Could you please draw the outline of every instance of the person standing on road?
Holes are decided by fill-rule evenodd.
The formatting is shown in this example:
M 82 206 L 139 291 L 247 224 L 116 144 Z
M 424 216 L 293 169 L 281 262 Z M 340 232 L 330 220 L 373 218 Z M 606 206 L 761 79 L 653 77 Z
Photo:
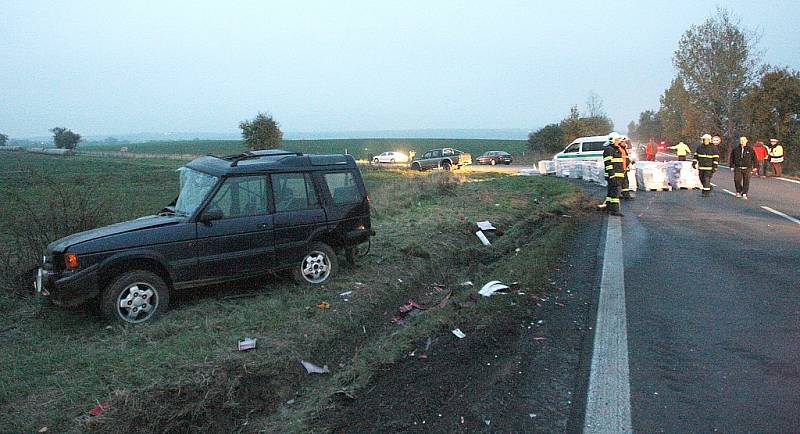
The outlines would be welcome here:
M 767 163 L 769 154 L 769 150 L 764 146 L 764 142 L 761 140 L 757 140 L 755 145 L 753 149 L 755 153 L 757 161 L 757 173 L 759 177 L 763 177 L 766 175 Z
M 773 176 L 780 177 L 782 176 L 782 164 L 784 160 L 784 150 L 778 139 L 772 138 L 770 140 L 771 145 L 770 160 L 773 171 Z
M 729 161 L 730 167 L 734 174 L 734 183 L 736 191 L 736 197 L 740 197 L 747 201 L 751 172 L 755 170 L 758 162 L 754 149 L 749 146 L 747 137 L 742 136 L 740 139 L 740 146 L 732 149 Z
M 699 172 L 699 176 L 702 186 L 702 197 L 708 197 L 711 193 L 711 180 L 719 165 L 719 150 L 718 146 L 722 139 L 718 136 L 711 137 L 709 134 L 705 134 L 701 137 L 702 143 L 695 151 L 693 167 L 697 168 Z
M 635 197 L 630 188 L 629 173 L 633 167 L 633 162 L 630 156 L 629 145 L 630 147 L 630 139 L 623 135 L 620 139 L 620 150 L 622 154 L 623 164 L 623 169 L 624 177 L 622 178 L 621 193 L 621 198 L 624 200 L 633 200 Z
M 623 216 L 620 210 L 620 199 L 623 180 L 625 176 L 624 169 L 625 154 L 621 144 L 620 135 L 615 132 L 611 132 L 608 137 L 609 144 L 604 147 L 603 155 L 603 159 L 605 167 L 605 178 L 607 182 L 607 194 L 604 205 L 600 207 L 608 211 L 610 215 Z
M 678 145 L 672 146 L 669 148 L 675 150 L 679 161 L 685 161 L 688 154 L 691 151 L 690 148 L 682 141 L 677 144 Z
M 645 148 L 646 157 L 646 161 L 655 161 L 657 152 L 657 146 L 649 140 Z

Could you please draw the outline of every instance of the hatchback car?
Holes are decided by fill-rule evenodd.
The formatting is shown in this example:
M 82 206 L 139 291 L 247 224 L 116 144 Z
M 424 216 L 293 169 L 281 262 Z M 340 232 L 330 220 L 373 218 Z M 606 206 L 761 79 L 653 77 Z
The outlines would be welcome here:
M 477 164 L 489 164 L 491 165 L 502 164 L 510 165 L 512 163 L 513 159 L 511 154 L 507 152 L 503 151 L 488 151 L 477 158 Z
M 109 319 L 130 323 L 141 323 L 152 319 L 167 309 L 171 292 L 260 275 L 281 270 L 291 270 L 298 284 L 322 285 L 335 275 L 337 270 L 337 252 L 344 252 L 351 261 L 356 246 L 369 241 L 372 235 L 369 199 L 359 170 L 351 155 L 312 155 L 271 150 L 250 152 L 228 157 L 206 156 L 192 161 L 180 169 L 180 191 L 178 197 L 158 214 L 78 233 L 53 242 L 48 247 L 35 284 L 37 293 L 48 296 L 56 304 L 69 307 L 98 299 L 101 313 Z
M 376 164 L 381 163 L 406 163 L 409 161 L 409 157 L 405 154 L 400 152 L 386 152 L 374 157 L 372 161 Z

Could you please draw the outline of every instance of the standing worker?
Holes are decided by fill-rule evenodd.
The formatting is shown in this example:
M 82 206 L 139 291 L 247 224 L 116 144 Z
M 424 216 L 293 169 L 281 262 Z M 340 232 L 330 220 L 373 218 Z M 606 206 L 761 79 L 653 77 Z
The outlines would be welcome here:
M 672 146 L 669 148 L 675 150 L 679 161 L 686 161 L 687 154 L 691 151 L 690 148 L 682 141 L 677 144 L 678 145 Z
M 648 141 L 645 148 L 646 157 L 646 161 L 655 161 L 657 152 L 657 146 L 652 141 Z
M 768 148 L 764 146 L 764 142 L 761 140 L 757 140 L 755 145 L 753 149 L 755 153 L 757 161 L 757 172 L 759 177 L 765 177 L 767 168 L 767 163 L 769 159 L 769 152 Z
M 729 161 L 730 167 L 734 174 L 734 182 L 736 193 L 736 197 L 741 197 L 745 200 L 748 199 L 747 194 L 748 194 L 751 172 L 756 169 L 758 162 L 754 149 L 748 145 L 748 138 L 743 135 L 740 139 L 740 146 L 732 149 Z
M 620 198 L 623 181 L 625 177 L 624 169 L 625 153 L 620 144 L 621 138 L 617 132 L 611 132 L 608 137 L 609 144 L 604 147 L 603 155 L 603 159 L 605 167 L 605 178 L 607 182 L 607 194 L 604 206 L 600 207 L 606 209 L 610 215 L 623 216 L 620 210 Z
M 620 150 L 622 154 L 623 164 L 623 169 L 624 177 L 622 178 L 621 193 L 621 198 L 624 200 L 633 200 L 634 196 L 630 188 L 630 184 L 628 175 L 631 170 L 633 170 L 633 162 L 630 156 L 630 151 L 628 150 L 631 143 L 629 138 L 623 135 L 620 139 Z
M 695 150 L 693 167 L 697 168 L 699 172 L 699 176 L 702 186 L 702 197 L 708 197 L 711 193 L 711 180 L 719 165 L 719 150 L 718 146 L 721 141 L 719 136 L 712 137 L 708 134 L 704 134 L 701 138 L 703 143 Z
M 771 147 L 770 156 L 770 160 L 772 167 L 774 176 L 778 177 L 782 177 L 782 164 L 784 160 L 784 150 L 778 139 L 772 138 L 770 139 Z

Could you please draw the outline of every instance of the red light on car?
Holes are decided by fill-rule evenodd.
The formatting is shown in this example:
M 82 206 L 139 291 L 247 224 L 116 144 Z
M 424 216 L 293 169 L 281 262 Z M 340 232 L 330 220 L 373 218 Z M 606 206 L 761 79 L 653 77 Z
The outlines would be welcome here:
M 79 263 L 77 254 L 73 253 L 67 253 L 64 257 L 65 261 L 65 265 L 67 269 L 75 269 L 79 267 Z

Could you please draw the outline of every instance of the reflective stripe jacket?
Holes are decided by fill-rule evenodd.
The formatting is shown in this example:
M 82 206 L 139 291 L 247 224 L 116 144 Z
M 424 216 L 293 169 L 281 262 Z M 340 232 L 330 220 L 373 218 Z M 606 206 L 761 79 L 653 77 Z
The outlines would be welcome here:
M 783 162 L 784 152 L 782 145 L 778 144 L 779 145 L 774 146 L 771 151 L 771 157 L 770 161 L 774 163 L 779 163 Z
M 701 144 L 695 151 L 695 159 L 698 163 L 698 170 L 715 172 L 718 168 L 719 162 L 719 148 L 712 144 L 707 145 Z
M 619 147 L 612 144 L 605 147 L 603 153 L 603 159 L 605 167 L 605 179 L 609 181 L 616 181 L 621 182 L 625 175 L 627 166 L 626 161 L 627 157 L 627 153 Z

